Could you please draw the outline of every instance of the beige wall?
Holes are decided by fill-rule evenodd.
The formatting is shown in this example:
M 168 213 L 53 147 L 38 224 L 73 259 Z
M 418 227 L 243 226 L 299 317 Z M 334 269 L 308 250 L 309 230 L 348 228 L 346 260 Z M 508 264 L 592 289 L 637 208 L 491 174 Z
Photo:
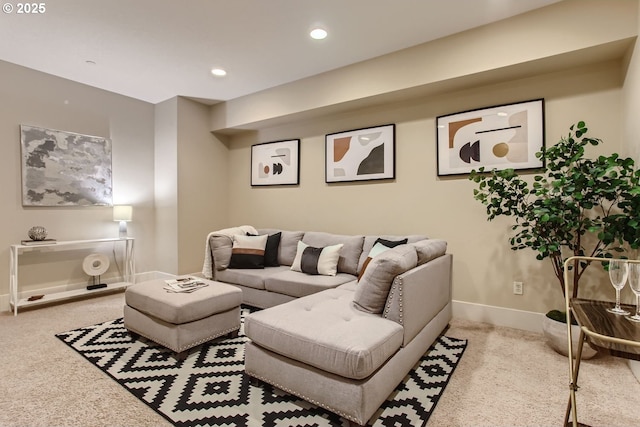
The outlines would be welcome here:
M 590 154 L 631 151 L 624 140 L 636 121 L 626 108 L 637 105 L 637 56 L 630 55 L 638 32 L 638 1 L 594 1 L 588 3 L 570 0 L 528 14 L 332 72 L 234 100 L 212 108 L 212 128 L 227 132 L 229 127 L 254 130 L 230 135 L 230 171 L 229 216 L 234 224 L 247 223 L 257 226 L 360 234 L 395 233 L 423 233 L 448 240 L 454 259 L 454 299 L 463 302 L 542 313 L 563 304 L 561 291 L 548 261 L 538 262 L 533 251 L 511 251 L 508 240 L 512 220 L 503 218 L 487 223 L 484 206 L 473 199 L 474 184 L 465 177 L 436 177 L 435 120 L 440 115 L 505 103 L 545 98 L 546 144 L 554 144 L 577 120 L 587 121 L 592 136 L 602 138 L 606 144 L 590 150 Z M 327 185 L 324 181 L 324 134 L 389 123 L 396 123 L 396 179 L 392 181 Z M 249 182 L 250 146 L 254 143 L 301 138 L 301 179 L 299 187 L 250 188 Z M 584 279 L 587 296 L 608 294 L 612 291 L 599 271 Z M 513 295 L 512 281 L 524 281 L 524 296 Z M 598 25 L 605 15 L 617 23 L 615 27 Z M 581 22 L 567 27 L 568 22 Z
M 178 142 L 178 125 L 177 121 L 178 103 L 178 98 L 173 98 L 155 105 L 155 146 L 154 155 L 156 172 L 155 177 L 155 231 L 157 245 L 154 251 L 156 258 L 157 265 L 162 266 L 162 271 L 174 274 L 178 273 L 178 213 L 177 209 L 178 203 L 178 166 L 177 162 Z
M 228 210 L 226 205 L 229 169 L 227 160 L 228 150 L 223 141 L 209 132 L 209 107 L 185 98 L 178 98 L 178 148 L 177 152 L 178 166 L 178 202 L 177 206 L 178 222 L 178 243 L 177 247 L 178 263 L 177 271 L 182 275 L 202 271 L 205 246 L 205 238 L 209 232 L 225 227 L 228 222 Z
M 235 224 L 246 223 L 261 227 L 326 231 L 351 234 L 395 234 L 422 233 L 447 240 L 454 259 L 454 300 L 539 312 L 562 304 L 561 294 L 547 263 L 538 262 L 531 251 L 512 252 L 507 240 L 510 220 L 487 222 L 484 207 L 472 197 L 474 185 L 465 176 L 438 178 L 436 168 L 435 118 L 439 115 L 485 106 L 543 97 L 545 101 L 547 144 L 554 144 L 576 120 L 586 120 L 594 135 L 606 140 L 604 150 L 619 151 L 622 134 L 619 127 L 621 111 L 620 62 L 608 62 L 593 66 L 591 70 L 576 69 L 400 103 L 272 128 L 234 137 L 230 145 L 230 178 L 229 215 Z M 324 134 L 386 123 L 396 123 L 396 179 L 392 181 L 327 185 L 324 181 Z M 250 144 L 301 137 L 301 166 L 300 185 L 296 187 L 251 188 L 249 184 Z M 511 283 L 516 280 L 525 282 L 525 296 L 513 296 Z
M 118 224 L 112 221 L 112 209 L 107 207 L 23 207 L 21 197 L 20 124 L 24 124 L 110 138 L 112 142 L 113 186 L 114 203 L 119 204 L 132 204 L 134 208 L 134 222 L 130 223 L 130 234 L 137 239 L 138 269 L 153 269 L 155 265 L 154 257 L 149 255 L 155 246 L 153 231 L 154 218 L 153 199 L 153 106 L 145 103 L 4 62 L 0 62 L 0 179 L 2 187 L 0 194 L 0 261 L 0 310 L 8 309 L 6 303 L 9 290 L 9 246 L 27 238 L 27 230 L 34 225 L 42 225 L 48 229 L 50 237 L 60 240 L 78 240 L 118 236 Z M 21 257 L 20 278 L 21 290 L 29 292 L 42 287 L 86 282 L 88 278 L 82 271 L 81 263 L 86 251 L 73 251 L 54 255 L 32 255 Z M 115 267 L 105 276 L 117 274 Z M 113 248 L 102 248 L 111 254 Z
M 624 83 L 622 112 L 624 121 L 624 133 L 623 138 L 626 149 L 625 154 L 634 158 L 637 164 L 640 164 L 640 120 L 638 120 L 638 113 L 640 110 L 640 43 L 636 42 L 634 48 L 628 59 L 629 66 Z M 638 12 L 638 31 L 640 34 L 640 9 Z

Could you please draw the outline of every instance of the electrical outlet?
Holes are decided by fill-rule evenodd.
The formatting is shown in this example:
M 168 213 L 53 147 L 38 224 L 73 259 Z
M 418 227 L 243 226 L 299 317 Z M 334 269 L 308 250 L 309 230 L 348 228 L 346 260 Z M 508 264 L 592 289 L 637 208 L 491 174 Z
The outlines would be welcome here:
M 513 284 L 513 293 L 516 295 L 522 295 L 523 293 L 523 282 L 514 281 Z

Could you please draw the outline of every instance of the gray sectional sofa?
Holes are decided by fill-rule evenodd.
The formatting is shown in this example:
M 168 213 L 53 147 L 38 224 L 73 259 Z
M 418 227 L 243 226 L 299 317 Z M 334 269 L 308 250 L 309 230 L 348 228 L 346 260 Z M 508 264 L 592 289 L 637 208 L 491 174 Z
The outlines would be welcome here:
M 452 256 L 446 252 L 446 242 L 418 235 L 404 236 L 351 236 L 326 233 L 262 229 L 244 226 L 209 234 L 207 248 L 210 260 L 205 261 L 204 275 L 237 286 L 243 291 L 243 303 L 265 309 L 253 313 L 245 318 L 245 334 L 250 338 L 245 355 L 245 370 L 247 374 L 329 410 L 359 425 L 364 425 L 447 326 L 451 318 L 451 278 Z M 229 268 L 233 257 L 237 258 L 232 238 L 236 232 L 280 237 L 276 262 L 272 247 L 272 262 L 280 265 L 261 268 Z M 309 273 L 308 266 L 318 259 L 318 270 L 324 269 L 330 254 L 338 258 L 334 274 Z

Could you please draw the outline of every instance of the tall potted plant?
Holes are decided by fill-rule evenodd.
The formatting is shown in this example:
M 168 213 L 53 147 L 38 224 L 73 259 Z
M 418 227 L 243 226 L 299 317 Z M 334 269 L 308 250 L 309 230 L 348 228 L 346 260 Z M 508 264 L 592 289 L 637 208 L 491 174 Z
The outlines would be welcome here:
M 529 248 L 535 251 L 537 260 L 549 259 L 563 295 L 565 291 L 563 264 L 567 257 L 581 255 L 610 258 L 617 252 L 624 252 L 626 248 L 640 248 L 640 171 L 636 169 L 632 158 L 622 158 L 616 153 L 591 159 L 586 157 L 585 147 L 601 145 L 602 139 L 588 137 L 586 124 L 581 121 L 569 127 L 570 132 L 555 145 L 544 149 L 535 155 L 544 161 L 546 169 L 527 181 L 512 169 L 486 171 L 482 168 L 471 172 L 469 179 L 478 184 L 478 188 L 474 190 L 474 198 L 485 204 L 489 222 L 499 216 L 510 216 L 514 218 L 513 235 L 510 239 L 511 249 L 518 250 Z M 580 280 L 591 262 L 575 261 L 571 267 L 573 271 L 572 296 L 577 297 Z

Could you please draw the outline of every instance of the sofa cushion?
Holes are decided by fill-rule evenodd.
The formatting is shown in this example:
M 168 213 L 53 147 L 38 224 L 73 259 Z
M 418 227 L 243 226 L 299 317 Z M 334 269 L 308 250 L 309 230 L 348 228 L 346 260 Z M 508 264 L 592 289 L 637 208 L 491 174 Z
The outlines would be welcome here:
M 399 274 L 401 274 L 417 266 L 417 253 L 414 245 L 402 245 L 388 250 L 373 258 L 361 278 L 354 294 L 354 302 L 358 309 L 371 313 L 382 313 L 393 279 Z
M 301 297 L 322 291 L 322 290 L 334 288 L 340 285 L 354 280 L 355 276 L 344 273 L 338 273 L 334 276 L 309 275 L 291 270 L 288 270 L 265 277 L 264 284 L 266 290 L 296 297 Z
M 281 266 L 279 267 L 271 267 L 263 269 L 228 269 L 215 272 L 215 280 L 227 283 L 240 285 L 256 289 L 265 290 L 265 280 L 272 275 L 289 270 L 289 266 Z
M 355 310 L 351 302 L 354 293 L 348 290 L 332 289 L 250 314 L 245 320 L 245 334 L 256 344 L 286 357 L 334 374 L 351 379 L 362 379 L 369 376 L 392 356 L 401 347 L 403 328 L 397 323 L 378 316 Z
M 340 254 L 337 271 L 354 275 L 357 275 L 358 267 L 358 262 L 363 249 L 364 236 L 341 235 L 322 232 L 306 232 L 303 237 L 302 241 L 307 244 L 314 247 L 324 247 L 339 244 L 343 244 Z
M 359 260 L 358 265 L 357 271 L 360 272 L 367 257 L 374 244 L 381 239 L 388 241 L 397 241 L 407 239 L 407 243 L 412 243 L 427 239 L 429 238 L 424 235 L 409 235 L 405 236 L 389 235 L 373 235 L 369 236 L 365 236 L 363 244 L 362 253 Z
M 296 256 L 291 267 L 292 270 L 312 275 L 320 275 L 335 276 L 337 272 L 337 266 L 340 254 L 343 244 L 339 244 L 335 245 L 318 248 L 308 245 L 301 241 L 298 244 Z
M 240 268 L 245 269 L 260 268 L 260 269 L 264 268 L 264 262 L 265 250 L 268 238 L 267 235 L 256 236 L 250 235 L 234 235 L 233 238 L 232 253 L 228 268 Z

